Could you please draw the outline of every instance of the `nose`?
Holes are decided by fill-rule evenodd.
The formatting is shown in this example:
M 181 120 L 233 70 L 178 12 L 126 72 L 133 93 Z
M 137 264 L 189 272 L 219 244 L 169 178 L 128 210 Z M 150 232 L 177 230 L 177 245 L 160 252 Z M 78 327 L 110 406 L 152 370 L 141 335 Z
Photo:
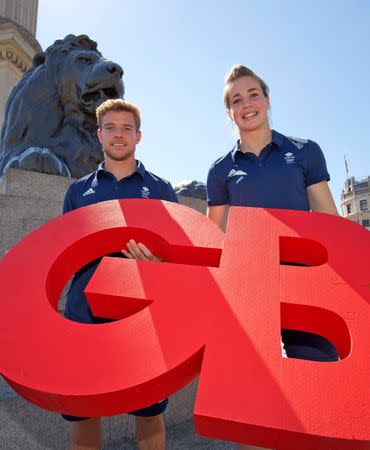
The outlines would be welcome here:
M 122 137 L 124 133 L 122 132 L 124 131 L 120 128 L 116 128 L 114 133 L 114 137 Z
M 123 71 L 122 67 L 118 64 L 113 62 L 109 62 L 106 66 L 106 69 L 109 73 L 114 74 L 121 78 L 122 78 L 124 72 Z
M 243 101 L 243 107 L 245 108 L 253 104 L 253 101 L 249 98 L 245 98 Z

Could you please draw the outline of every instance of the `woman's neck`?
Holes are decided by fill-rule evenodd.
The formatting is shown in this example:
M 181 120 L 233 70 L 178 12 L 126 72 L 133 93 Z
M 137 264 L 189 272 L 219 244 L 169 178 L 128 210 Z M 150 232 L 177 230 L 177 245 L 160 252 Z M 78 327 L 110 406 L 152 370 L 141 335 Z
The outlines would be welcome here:
M 260 129 L 240 134 L 240 149 L 243 153 L 248 152 L 254 153 L 258 156 L 262 149 L 270 143 L 272 139 L 272 133 L 269 127 Z

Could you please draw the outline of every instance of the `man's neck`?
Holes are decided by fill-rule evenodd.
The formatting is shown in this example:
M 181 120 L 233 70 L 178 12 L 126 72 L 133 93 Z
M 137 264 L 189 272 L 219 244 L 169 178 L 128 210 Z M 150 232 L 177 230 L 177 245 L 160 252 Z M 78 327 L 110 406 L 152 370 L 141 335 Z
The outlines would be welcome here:
M 117 180 L 120 180 L 127 177 L 133 173 L 137 170 L 137 164 L 134 158 L 127 159 L 129 160 L 118 161 L 106 158 L 104 162 L 104 169 L 109 172 L 113 174 Z
M 268 128 L 263 128 L 255 131 L 240 135 L 240 149 L 243 153 L 248 152 L 252 152 L 258 156 L 262 149 L 270 143 L 272 139 L 272 131 Z

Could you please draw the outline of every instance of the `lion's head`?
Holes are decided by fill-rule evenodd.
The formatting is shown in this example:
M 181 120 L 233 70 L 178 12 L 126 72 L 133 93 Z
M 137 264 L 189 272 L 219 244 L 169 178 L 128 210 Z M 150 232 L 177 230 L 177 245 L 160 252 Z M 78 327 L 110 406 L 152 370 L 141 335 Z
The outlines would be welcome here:
M 44 52 L 36 55 L 31 68 L 14 89 L 7 101 L 0 143 L 0 175 L 9 167 L 15 167 L 43 172 L 79 177 L 95 169 L 103 154 L 96 136 L 95 108 L 108 98 L 122 98 L 124 91 L 122 79 L 123 71 L 119 65 L 102 57 L 101 53 L 97 50 L 97 44 L 84 35 L 77 36 L 69 35 L 62 40 L 58 40 Z

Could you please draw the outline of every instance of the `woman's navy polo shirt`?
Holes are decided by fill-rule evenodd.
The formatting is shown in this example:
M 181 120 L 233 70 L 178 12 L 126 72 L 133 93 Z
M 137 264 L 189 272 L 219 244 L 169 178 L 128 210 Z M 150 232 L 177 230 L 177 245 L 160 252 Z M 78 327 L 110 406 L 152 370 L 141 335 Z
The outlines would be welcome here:
M 120 180 L 116 179 L 113 174 L 104 170 L 104 165 L 102 162 L 96 171 L 78 180 L 69 186 L 65 196 L 63 212 L 65 213 L 81 207 L 100 202 L 117 199 L 142 198 L 158 199 L 176 202 L 178 201 L 175 193 L 170 183 L 163 179 L 145 170 L 144 166 L 141 162 L 137 161 L 137 170 L 131 175 Z M 65 310 L 65 317 L 81 323 L 97 323 L 106 322 L 107 320 L 93 317 L 85 296 L 84 290 L 98 265 L 101 259 L 98 259 L 90 263 L 78 271 L 73 278 L 70 288 L 67 294 L 67 300 Z
M 260 152 L 259 156 L 249 152 L 244 153 L 239 150 L 239 143 L 229 152 L 214 163 L 209 170 L 207 182 L 207 201 L 209 206 L 223 205 L 289 209 L 296 210 L 310 210 L 306 188 L 311 185 L 323 181 L 329 181 L 330 177 L 328 173 L 324 156 L 319 146 L 313 141 L 287 137 L 277 132 L 272 129 L 272 141 Z

